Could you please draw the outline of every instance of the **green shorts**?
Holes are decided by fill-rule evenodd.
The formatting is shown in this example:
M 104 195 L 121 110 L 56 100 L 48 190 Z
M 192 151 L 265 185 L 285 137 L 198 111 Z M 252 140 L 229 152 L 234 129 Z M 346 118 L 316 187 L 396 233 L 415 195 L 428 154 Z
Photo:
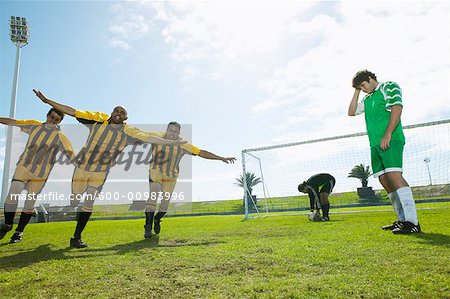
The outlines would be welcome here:
M 400 141 L 391 141 L 388 150 L 382 151 L 379 145 L 371 148 L 371 160 L 373 175 L 375 178 L 383 174 L 390 172 L 402 172 L 404 142 Z

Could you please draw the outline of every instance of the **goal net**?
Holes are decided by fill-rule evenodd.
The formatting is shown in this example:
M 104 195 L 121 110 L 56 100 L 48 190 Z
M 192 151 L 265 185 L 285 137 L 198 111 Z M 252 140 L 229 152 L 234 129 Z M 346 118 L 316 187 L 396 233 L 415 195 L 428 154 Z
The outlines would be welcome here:
M 370 166 L 370 154 L 368 138 L 366 133 L 357 133 L 348 135 L 263 147 L 242 150 L 243 173 L 254 174 L 254 178 L 259 179 L 254 185 L 252 181 L 246 180 L 244 185 L 245 193 L 245 212 L 246 218 L 267 215 L 274 212 L 285 212 L 300 211 L 309 209 L 309 199 L 307 195 L 298 193 L 297 186 L 311 176 L 318 173 L 331 173 L 336 179 L 336 185 L 330 197 L 330 203 L 333 208 L 342 207 L 355 207 L 367 205 L 390 205 L 389 199 L 378 180 L 370 176 L 368 180 L 368 188 L 362 188 L 362 180 L 347 176 L 356 165 Z M 413 194 L 417 203 L 426 203 L 448 207 L 450 196 L 450 120 L 404 126 L 406 141 L 403 157 L 403 175 L 413 190 Z

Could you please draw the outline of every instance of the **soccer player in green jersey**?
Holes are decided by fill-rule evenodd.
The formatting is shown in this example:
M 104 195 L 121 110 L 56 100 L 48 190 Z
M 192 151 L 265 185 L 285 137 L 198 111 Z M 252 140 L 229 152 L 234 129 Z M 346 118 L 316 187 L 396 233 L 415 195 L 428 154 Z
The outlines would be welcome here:
M 421 231 L 411 189 L 402 174 L 402 159 L 405 140 L 400 119 L 403 107 L 401 90 L 398 84 L 394 82 L 378 82 L 375 74 L 367 70 L 361 70 L 353 77 L 352 84 L 355 89 L 348 111 L 349 117 L 364 113 L 367 131 L 371 149 L 371 161 L 374 177 L 377 177 L 388 194 L 393 206 L 398 220 L 391 225 L 384 226 L 383 230 L 392 230 L 394 234 L 404 234 L 417 233 Z M 367 94 L 362 101 L 358 102 L 361 90 Z

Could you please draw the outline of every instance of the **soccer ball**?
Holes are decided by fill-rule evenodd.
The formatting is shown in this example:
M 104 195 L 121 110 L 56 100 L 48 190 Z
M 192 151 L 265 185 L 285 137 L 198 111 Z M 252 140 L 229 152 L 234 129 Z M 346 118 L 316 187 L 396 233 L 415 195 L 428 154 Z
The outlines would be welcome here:
M 320 211 L 312 211 L 308 214 L 308 218 L 311 222 L 312 221 L 316 222 L 321 221 L 321 216 Z

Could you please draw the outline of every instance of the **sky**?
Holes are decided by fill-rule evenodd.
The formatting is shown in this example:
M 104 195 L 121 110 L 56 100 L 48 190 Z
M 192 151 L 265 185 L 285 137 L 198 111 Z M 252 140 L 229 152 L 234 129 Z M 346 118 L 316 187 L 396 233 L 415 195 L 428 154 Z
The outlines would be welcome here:
M 124 105 L 129 111 L 129 124 L 165 124 L 173 120 L 192 125 L 192 144 L 222 156 L 237 157 L 237 163 L 233 165 L 196 158 L 192 161 L 192 190 L 194 200 L 216 200 L 242 197 L 242 190 L 232 184 L 242 172 L 241 150 L 248 148 L 307 140 L 365 131 L 364 117 L 347 117 L 348 105 L 353 93 L 351 80 L 356 71 L 367 68 L 375 73 L 380 81 L 395 81 L 402 87 L 404 108 L 401 122 L 406 125 L 450 118 L 450 9 L 448 1 L 246 1 L 179 1 L 175 2 L 123 1 L 0 1 L 0 65 L 0 115 L 8 116 L 16 49 L 8 39 L 10 15 L 25 16 L 31 25 L 30 44 L 22 49 L 16 119 L 42 119 L 49 108 L 35 98 L 32 89 L 40 89 L 49 97 L 79 109 L 110 112 L 115 105 Z M 0 129 L 0 168 L 4 162 L 4 132 Z M 67 118 L 64 123 L 75 124 L 75 120 Z

